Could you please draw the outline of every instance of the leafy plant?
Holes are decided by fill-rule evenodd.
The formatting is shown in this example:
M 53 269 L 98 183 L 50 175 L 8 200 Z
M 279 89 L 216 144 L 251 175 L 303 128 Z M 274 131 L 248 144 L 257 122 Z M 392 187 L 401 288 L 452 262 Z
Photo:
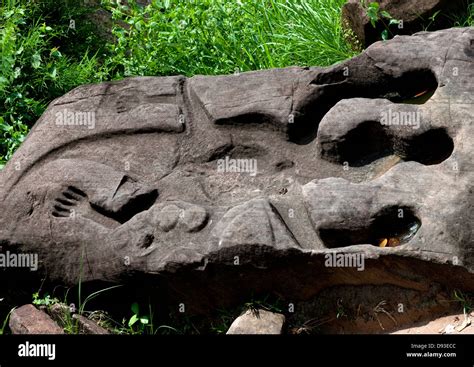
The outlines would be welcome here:
M 151 308 L 150 311 L 150 316 L 140 314 L 140 309 L 138 303 L 133 303 L 131 307 L 132 313 L 133 313 L 129 320 L 127 324 L 132 334 L 138 333 L 142 334 L 146 332 L 147 328 L 151 328 L 151 332 L 153 335 L 153 324 L 151 323 L 152 317 Z
M 150 302 L 148 305 L 148 313 L 144 314 L 140 310 L 140 305 L 136 302 L 131 305 L 132 316 L 129 318 L 124 318 L 120 327 L 116 321 L 109 319 L 112 323 L 118 326 L 114 328 L 114 332 L 118 334 L 144 335 L 154 335 L 160 332 L 164 334 L 169 334 L 170 332 L 174 334 L 183 334 L 178 329 L 167 325 L 155 325 L 153 308 Z
M 39 292 L 37 292 L 33 294 L 33 301 L 32 303 L 37 306 L 44 306 L 48 307 L 61 302 L 56 297 L 52 297 L 48 294 L 47 293 L 42 297 L 41 298 Z
M 389 32 L 392 37 L 393 35 L 390 30 L 390 26 L 400 24 L 400 21 L 394 18 L 386 11 L 380 9 L 380 4 L 377 2 L 371 2 L 368 4 L 363 0 L 361 0 L 361 3 L 364 8 L 372 26 L 376 29 L 379 22 L 383 23 L 384 29 L 381 34 L 381 38 L 386 41 L 389 37 Z
M 428 31 L 431 26 L 436 20 L 436 19 L 441 12 L 441 10 L 438 10 L 429 17 L 429 21 L 424 28 L 425 31 Z

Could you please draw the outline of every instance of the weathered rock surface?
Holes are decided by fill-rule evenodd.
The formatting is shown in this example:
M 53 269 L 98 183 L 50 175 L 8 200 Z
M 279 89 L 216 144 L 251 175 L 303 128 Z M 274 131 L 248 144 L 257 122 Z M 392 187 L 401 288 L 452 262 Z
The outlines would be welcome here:
M 473 154 L 474 28 L 464 28 L 397 37 L 391 41 L 375 43 L 359 56 L 330 68 L 289 68 L 212 77 L 145 77 L 79 87 L 52 103 L 0 175 L 0 244 L 3 251 L 39 254 L 39 275 L 68 284 L 97 281 L 161 285 L 171 298 L 201 310 L 234 300 L 245 294 L 272 291 L 292 299 L 306 299 L 333 285 L 387 284 L 423 292 L 433 283 L 474 291 L 473 212 Z M 361 270 L 343 261 L 327 264 L 328 254 L 363 257 L 364 266 Z
M 104 328 L 100 326 L 95 322 L 83 316 L 78 314 L 74 314 L 72 317 L 78 324 L 78 328 L 80 333 L 84 334 L 95 335 L 103 335 L 110 334 L 110 332 Z
M 285 322 L 285 316 L 281 314 L 275 313 L 268 311 L 259 309 L 257 310 L 247 310 L 244 314 L 240 316 L 233 322 L 228 331 L 227 334 L 282 334 L 283 326 Z
M 394 19 L 403 21 L 400 25 L 396 24 L 389 25 L 389 19 L 382 19 L 377 22 L 375 28 L 370 22 L 366 9 L 360 0 L 348 0 L 342 10 L 342 22 L 344 27 L 351 29 L 361 44 L 364 48 L 381 39 L 381 34 L 386 28 L 394 35 L 407 35 L 424 30 L 429 26 L 430 31 L 446 28 L 453 26 L 452 14 L 458 12 L 467 11 L 468 2 L 464 0 L 420 0 L 416 1 L 408 0 L 381 0 L 377 2 L 380 4 L 380 11 L 387 11 Z M 364 1 L 368 4 L 372 1 Z
M 37 309 L 34 305 L 28 304 L 14 310 L 10 315 L 9 326 L 12 334 L 64 334 L 63 330 L 44 312 Z

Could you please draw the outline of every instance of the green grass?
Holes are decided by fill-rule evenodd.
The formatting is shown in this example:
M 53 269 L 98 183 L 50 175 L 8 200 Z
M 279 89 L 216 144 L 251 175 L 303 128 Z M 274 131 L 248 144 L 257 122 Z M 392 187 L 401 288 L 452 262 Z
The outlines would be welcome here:
M 467 7 L 467 11 L 463 13 L 459 14 L 448 14 L 447 17 L 452 20 L 454 26 L 459 27 L 470 27 L 474 26 L 474 2 L 471 0 L 465 0 L 468 6 Z
M 215 0 L 203 0 L 192 3 L 180 0 L 167 2 L 154 1 L 152 5 L 145 7 L 132 4 L 128 6 L 117 6 L 115 2 L 110 0 L 104 2 L 117 20 L 123 21 L 112 30 L 118 41 L 110 47 L 111 57 L 106 61 L 114 76 L 119 77 L 131 75 L 159 75 L 182 74 L 189 76 L 199 74 L 221 74 L 294 65 L 329 65 L 343 60 L 355 55 L 345 40 L 340 23 L 340 9 L 345 0 L 247 0 L 237 1 Z
M 464 314 L 470 314 L 474 309 L 474 294 L 472 294 L 464 293 L 456 289 L 453 293 L 453 300 L 459 303 L 462 309 Z
M 16 308 L 12 308 L 8 313 L 6 317 L 5 317 L 3 321 L 0 325 L 0 335 L 4 335 L 7 331 L 7 327 L 11 314 L 15 309 Z

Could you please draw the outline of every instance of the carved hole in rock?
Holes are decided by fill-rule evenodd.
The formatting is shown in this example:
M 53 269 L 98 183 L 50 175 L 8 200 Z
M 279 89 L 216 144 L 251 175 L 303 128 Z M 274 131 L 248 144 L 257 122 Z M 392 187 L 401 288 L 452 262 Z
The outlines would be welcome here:
M 336 149 L 338 150 L 339 163 L 348 162 L 350 166 L 360 167 L 370 163 L 393 153 L 392 144 L 390 138 L 385 131 L 383 127 L 379 122 L 373 121 L 368 121 L 362 123 L 348 133 L 338 145 Z
M 417 232 L 421 226 L 421 221 L 416 216 L 411 208 L 407 207 L 387 207 L 380 212 L 375 218 L 371 227 L 375 236 L 375 242 L 371 241 L 370 243 L 376 246 L 385 247 L 394 247 L 408 242 Z M 388 240 L 386 244 L 383 244 L 384 240 Z
M 404 73 L 398 78 L 394 78 L 392 82 L 390 82 L 391 85 L 385 96 L 381 96 L 382 98 L 386 98 L 395 103 L 420 104 L 424 104 L 429 100 L 436 90 L 438 86 L 438 82 L 433 72 L 428 69 L 414 69 L 416 70 L 411 70 Z
M 146 249 L 150 247 L 155 239 L 153 234 L 146 234 L 143 239 L 141 243 L 140 242 L 139 247 Z
M 311 96 L 295 114 L 293 123 L 288 124 L 288 141 L 301 145 L 310 144 L 316 137 L 320 121 L 333 106 L 342 99 L 357 98 L 385 98 L 395 103 L 422 104 L 426 103 L 436 91 L 438 84 L 435 74 L 429 69 L 416 69 L 407 71 L 397 78 L 388 75 L 377 84 L 368 81 L 364 84 L 358 85 L 362 82 L 352 80 L 350 75 L 344 77 L 344 65 L 339 68 L 325 73 L 318 74 L 310 84 L 320 86 L 315 95 Z
M 338 228 L 337 225 L 319 228 L 319 235 L 325 246 L 329 248 L 341 248 L 355 245 L 368 244 L 379 247 L 395 247 L 408 242 L 416 233 L 421 226 L 421 222 L 415 215 L 412 209 L 408 207 L 387 207 L 378 213 L 375 217 L 370 220 L 370 224 L 366 226 L 355 226 L 351 228 Z
M 431 165 L 438 164 L 450 157 L 454 149 L 454 144 L 452 139 L 444 128 L 430 130 L 412 138 L 403 144 L 403 151 L 396 153 L 399 155 L 406 161 L 415 161 L 427 165 Z

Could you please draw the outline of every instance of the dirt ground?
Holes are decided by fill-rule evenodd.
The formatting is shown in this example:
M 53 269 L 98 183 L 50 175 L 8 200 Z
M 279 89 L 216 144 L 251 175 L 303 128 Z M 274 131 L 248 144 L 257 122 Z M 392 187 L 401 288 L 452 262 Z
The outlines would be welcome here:
M 474 334 L 474 311 L 470 315 L 458 314 L 442 317 L 407 328 L 403 328 L 390 334 Z

